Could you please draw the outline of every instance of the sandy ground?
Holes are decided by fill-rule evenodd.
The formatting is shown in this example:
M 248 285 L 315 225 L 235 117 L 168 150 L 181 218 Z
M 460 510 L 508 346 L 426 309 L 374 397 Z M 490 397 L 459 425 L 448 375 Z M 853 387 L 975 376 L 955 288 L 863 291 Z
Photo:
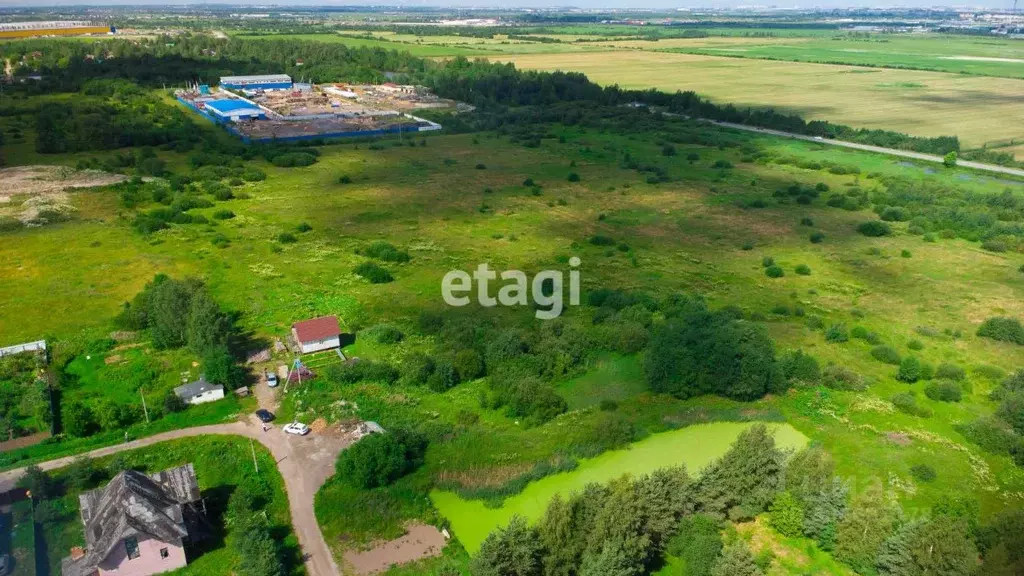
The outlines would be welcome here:
M 446 539 L 436 527 L 422 524 L 412 524 L 407 527 L 407 534 L 397 539 L 379 543 L 367 551 L 349 551 L 344 554 L 344 564 L 357 574 L 364 576 L 384 572 L 393 565 L 407 563 L 425 558 L 439 556 L 446 543 Z
M 71 189 L 86 188 L 109 185 L 126 180 L 126 176 L 98 171 L 77 171 L 66 166 L 36 165 L 7 168 L 0 170 L 0 216 L 8 216 L 16 218 L 27 226 L 45 224 L 45 219 L 40 217 L 41 213 L 54 213 L 67 216 L 75 210 L 66 191 Z
M 101 186 L 117 183 L 126 180 L 127 176 L 99 171 L 77 171 L 66 166 L 44 165 L 34 165 L 8 168 L 0 170 L 0 196 L 28 195 L 33 196 L 64 191 L 70 188 L 81 188 Z

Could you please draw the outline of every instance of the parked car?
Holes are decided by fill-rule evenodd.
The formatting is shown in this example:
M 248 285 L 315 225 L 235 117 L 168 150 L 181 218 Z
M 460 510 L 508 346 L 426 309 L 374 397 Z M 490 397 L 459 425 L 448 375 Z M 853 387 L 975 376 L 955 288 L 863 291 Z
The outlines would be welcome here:
M 310 431 L 309 427 L 299 422 L 293 422 L 282 427 L 285 433 L 299 435 L 307 435 Z
M 270 387 L 278 387 L 278 377 L 276 373 L 272 372 L 267 372 L 266 377 L 267 385 Z
M 269 411 L 265 409 L 260 409 L 255 412 L 255 414 L 260 421 L 264 423 L 268 423 L 274 420 L 274 415 Z

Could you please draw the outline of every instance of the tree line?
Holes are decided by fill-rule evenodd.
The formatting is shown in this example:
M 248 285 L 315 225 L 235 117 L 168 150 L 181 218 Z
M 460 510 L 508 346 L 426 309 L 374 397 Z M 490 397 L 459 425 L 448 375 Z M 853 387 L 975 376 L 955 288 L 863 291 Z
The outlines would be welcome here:
M 1024 541 L 1017 529 L 1024 526 L 1024 510 L 1008 510 L 984 527 L 979 522 L 976 501 L 948 499 L 937 502 L 925 516 L 910 518 L 900 509 L 893 494 L 874 482 L 849 499 L 847 483 L 836 476 L 831 458 L 821 447 L 811 446 L 789 457 L 778 448 L 764 424 L 745 429 L 728 452 L 693 479 L 683 468 L 668 468 L 637 478 L 626 476 L 606 485 L 592 484 L 566 497 L 555 495 L 543 515 L 533 526 L 519 516 L 489 535 L 473 560 L 472 573 L 478 576 L 640 576 L 661 569 L 667 555 L 683 559 L 689 576 L 761 575 L 772 564 L 771 552 L 754 556 L 743 538 L 728 526 L 727 521 L 746 521 L 765 512 L 772 527 L 783 535 L 809 537 L 860 573 L 890 576 L 967 575 L 976 574 L 980 557 L 984 558 L 985 574 L 1012 574 L 1024 569 Z
M 502 109 L 572 103 L 579 108 L 577 114 L 592 114 L 594 105 L 619 106 L 635 102 L 662 107 L 672 113 L 895 148 L 940 154 L 960 150 L 957 137 L 920 138 L 892 131 L 857 129 L 824 121 L 808 121 L 796 115 L 780 113 L 769 108 L 741 108 L 711 103 L 691 91 L 671 93 L 622 89 L 617 86 L 600 87 L 579 73 L 520 71 L 512 65 L 466 60 L 463 56 L 446 62 L 428 61 L 405 52 L 349 47 L 342 44 L 291 40 L 218 39 L 205 35 L 187 35 L 128 42 L 117 38 L 88 44 L 39 39 L 0 46 L 0 55 L 16 61 L 15 74 L 42 73 L 42 82 L 23 84 L 17 89 L 29 93 L 79 90 L 87 80 L 97 78 L 132 78 L 142 85 L 152 87 L 200 81 L 211 82 L 221 75 L 265 73 L 286 73 L 318 82 L 382 82 L 392 73 L 434 89 L 439 95 L 483 107 Z

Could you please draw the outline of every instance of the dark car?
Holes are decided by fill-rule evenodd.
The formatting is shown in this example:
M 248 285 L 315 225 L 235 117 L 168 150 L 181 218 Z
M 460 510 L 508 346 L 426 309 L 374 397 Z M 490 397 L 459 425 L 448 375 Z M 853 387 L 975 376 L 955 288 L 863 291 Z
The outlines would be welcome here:
M 269 411 L 264 409 L 260 409 L 255 412 L 255 414 L 260 421 L 264 423 L 268 423 L 272 421 L 276 417 Z

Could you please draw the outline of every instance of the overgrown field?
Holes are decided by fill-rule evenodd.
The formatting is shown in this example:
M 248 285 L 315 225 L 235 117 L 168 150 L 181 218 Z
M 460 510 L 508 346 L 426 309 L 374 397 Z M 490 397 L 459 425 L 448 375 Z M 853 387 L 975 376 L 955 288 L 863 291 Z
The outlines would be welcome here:
M 894 130 L 922 136 L 958 135 L 966 147 L 979 147 L 989 142 L 1023 137 L 1024 111 L 1019 104 L 1024 88 L 1024 81 L 1014 79 L 986 78 L 931 72 L 759 60 L 636 50 L 625 51 L 526 55 L 492 58 L 515 63 L 518 68 L 583 72 L 595 82 L 606 85 L 616 84 L 625 88 L 657 88 L 665 91 L 692 90 L 717 102 L 754 107 L 770 107 L 809 118 L 836 121 L 859 127 Z
M 287 154 L 310 156 L 308 167 L 280 167 L 260 156 L 206 164 L 202 153 L 157 152 L 167 167 L 195 182 L 132 182 L 69 194 L 74 216 L 64 221 L 0 232 L 0 330 L 14 341 L 46 335 L 87 340 L 111 333 L 113 317 L 157 273 L 201 277 L 223 310 L 238 312 L 241 327 L 263 337 L 282 337 L 296 320 L 335 313 L 360 334 L 350 353 L 408 371 L 412 355 L 450 344 L 422 313 L 451 312 L 441 301 L 440 278 L 451 270 L 472 271 L 483 261 L 496 271 L 568 270 L 569 257 L 578 256 L 586 305 L 567 309 L 562 323 L 538 323 L 524 305 L 518 312 L 467 310 L 463 324 L 504 323 L 535 332 L 551 354 L 552 406 L 564 401 L 565 414 L 512 413 L 495 402 L 493 386 L 469 356 L 460 357 L 463 382 L 440 370 L 417 386 L 387 369 L 357 375 L 316 365 L 322 376 L 291 390 L 279 418 L 374 419 L 390 429 L 415 426 L 430 442 L 421 467 L 392 485 L 365 491 L 335 480 L 317 496 L 317 516 L 335 550 L 399 534 L 404 521 L 444 522 L 423 496 L 434 487 L 498 503 L 535 479 L 575 466 L 579 458 L 661 431 L 704 421 L 785 420 L 836 457 L 837 474 L 860 489 L 873 479 L 882 481 L 913 517 L 948 495 L 976 498 L 984 520 L 1000 509 L 1021 507 L 1024 473 L 1003 447 L 968 443 L 963 426 L 992 415 L 998 405 L 988 395 L 1024 361 L 1024 333 L 996 331 L 1002 341 L 977 335 L 985 319 L 1024 317 L 1022 183 L 791 140 L 728 131 L 679 119 L 656 120 L 642 111 L 612 129 L 542 124 L 488 132 L 330 145 Z M 737 325 L 764 328 L 780 356 L 799 348 L 825 368 L 819 385 L 802 384 L 754 402 L 651 394 L 643 327 L 656 319 L 640 305 L 602 305 L 594 294 L 668 303 L 676 292 L 704 295 L 715 310 L 727 306 Z M 622 345 L 616 353 L 573 356 L 569 336 L 575 331 Z M 108 366 L 96 359 L 73 364 L 82 386 L 94 389 Z M 118 153 L 98 152 L 56 158 L 58 162 L 102 161 Z M 642 329 L 615 338 L 626 309 Z M 232 176 L 258 167 L 266 179 Z M 924 466 L 936 473 L 925 481 L 916 471 Z M 126 351 L 123 361 L 147 363 Z M 184 355 L 167 366 L 178 371 Z

